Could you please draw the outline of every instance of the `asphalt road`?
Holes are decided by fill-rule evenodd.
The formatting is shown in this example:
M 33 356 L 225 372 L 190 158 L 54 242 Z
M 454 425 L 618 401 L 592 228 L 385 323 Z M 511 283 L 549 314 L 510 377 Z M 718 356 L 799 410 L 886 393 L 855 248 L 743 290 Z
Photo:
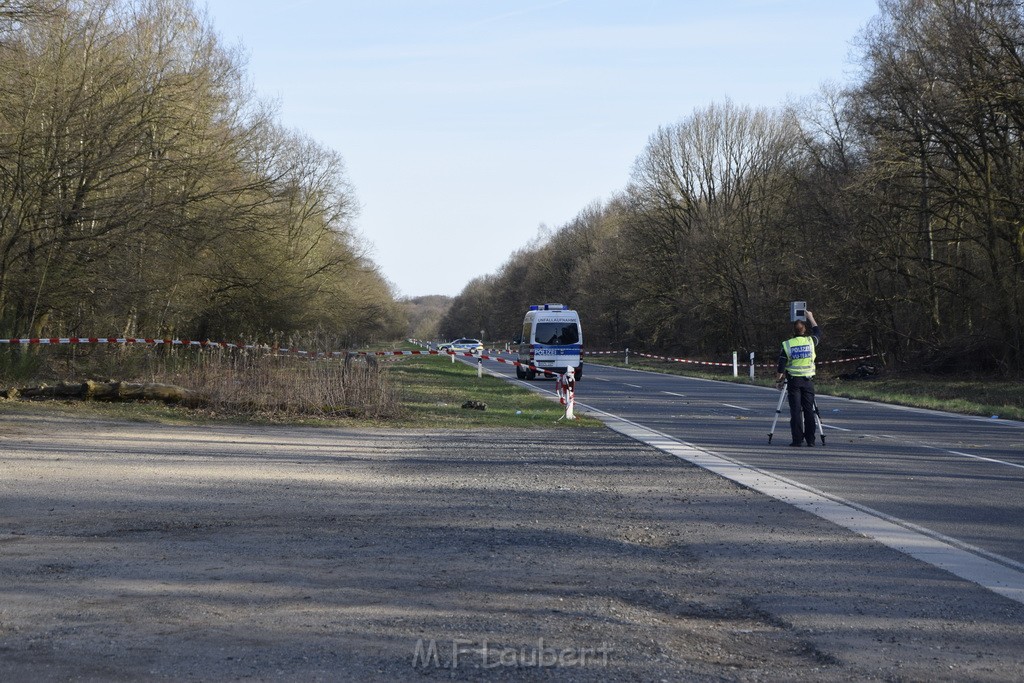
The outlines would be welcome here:
M 478 681 L 730 681 L 749 683 L 963 681 L 994 683 L 1024 680 L 1024 607 L 869 539 L 603 428 L 530 430 L 526 439 L 506 428 L 473 430 L 384 430 L 216 424 L 166 425 L 99 419 L 57 407 L 0 404 L 0 681 Z M 438 644 L 439 659 L 415 655 L 428 641 Z M 540 650 L 563 654 L 537 665 Z
M 825 426 L 826 446 L 789 448 L 788 408 L 785 404 L 771 446 L 767 437 L 780 392 L 766 388 L 585 364 L 585 374 L 577 389 L 577 406 L 592 407 L 663 433 L 703 450 L 749 465 L 871 509 L 1017 563 L 1024 563 L 1024 423 L 920 410 L 820 395 L 817 402 Z M 488 362 L 489 370 L 514 378 L 514 367 Z M 554 390 L 553 381 L 536 380 L 533 384 Z

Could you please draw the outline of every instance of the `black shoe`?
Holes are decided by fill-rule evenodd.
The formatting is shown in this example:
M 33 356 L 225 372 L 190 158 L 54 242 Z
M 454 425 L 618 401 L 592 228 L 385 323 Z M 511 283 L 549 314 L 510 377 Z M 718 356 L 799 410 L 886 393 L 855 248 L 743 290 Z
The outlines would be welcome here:
M 789 444 L 790 447 L 799 447 L 803 445 L 801 444 L 803 443 L 796 441 Z
M 813 440 L 809 441 L 807 441 L 806 444 L 807 447 L 814 447 L 814 445 L 815 445 Z

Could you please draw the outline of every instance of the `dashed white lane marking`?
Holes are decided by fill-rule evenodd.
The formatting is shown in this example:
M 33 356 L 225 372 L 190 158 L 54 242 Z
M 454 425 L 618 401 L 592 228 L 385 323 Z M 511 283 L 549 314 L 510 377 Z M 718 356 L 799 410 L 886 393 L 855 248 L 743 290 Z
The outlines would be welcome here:
M 587 405 L 576 404 L 600 419 L 613 430 L 776 499 L 879 542 L 898 551 L 995 592 L 1024 605 L 1024 564 L 886 514 L 786 478 L 696 447 L 665 434 Z
M 827 399 L 868 406 L 874 409 L 882 408 L 892 410 L 917 413 L 925 415 L 940 416 L 961 420 L 997 425 L 1003 427 L 1018 429 L 1024 429 L 1024 421 L 1019 421 L 1004 419 L 997 419 L 966 415 L 931 409 L 886 404 L 858 399 L 850 399 L 824 394 L 818 394 L 818 396 Z M 718 380 L 686 376 L 674 375 L 662 372 L 613 366 L 602 366 L 602 369 L 613 371 L 622 371 L 656 376 L 662 378 L 670 378 L 678 381 L 712 383 L 719 385 L 727 383 L 734 384 L 725 380 Z M 772 387 L 744 384 L 747 389 L 768 391 L 777 394 L 779 390 Z
M 625 386 L 641 389 L 644 388 L 640 385 L 637 385 L 628 383 L 624 383 Z
M 928 449 L 981 461 L 1004 465 L 1024 470 L 1024 465 L 996 459 L 928 445 L 918 442 L 909 445 L 913 445 Z M 823 423 L 824 428 L 850 433 L 854 430 Z M 937 411 L 929 411 L 942 415 L 947 415 L 951 417 L 965 418 L 974 420 L 978 418 Z M 916 412 L 930 412 L 923 409 L 908 408 L 901 406 L 892 406 L 886 405 L 886 407 Z M 867 438 L 898 440 L 894 435 L 872 435 L 868 434 Z M 685 394 L 675 392 L 661 391 L 662 394 L 686 398 Z M 722 405 L 743 410 L 751 410 L 730 404 L 723 403 Z M 633 370 L 640 373 L 664 375 L 647 371 Z M 607 382 L 612 381 L 605 378 L 591 377 L 594 379 Z M 631 384 L 625 385 L 638 388 L 643 388 L 642 386 Z M 711 382 L 716 380 L 700 380 L 702 381 Z
M 993 458 L 986 457 L 963 452 L 935 446 L 920 442 L 907 442 L 892 435 L 880 434 L 882 435 L 867 435 L 868 438 L 885 439 L 926 449 L 968 458 L 1007 466 L 1020 469 L 1024 469 L 1024 465 Z
M 751 411 L 751 409 L 740 406 L 735 405 L 726 403 L 722 403 L 721 405 L 743 411 Z
M 985 457 L 958 451 L 945 449 L 924 444 L 921 444 L 922 447 L 928 449 L 960 456 L 972 459 L 1005 465 L 1021 469 L 1024 469 L 1024 465 L 1009 462 L 997 459 Z

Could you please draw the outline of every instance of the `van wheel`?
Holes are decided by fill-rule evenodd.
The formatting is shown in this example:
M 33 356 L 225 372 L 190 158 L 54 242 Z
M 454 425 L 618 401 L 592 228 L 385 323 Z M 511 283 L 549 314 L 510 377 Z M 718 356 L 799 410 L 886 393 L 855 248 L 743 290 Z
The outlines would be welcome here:
M 515 371 L 516 369 L 516 375 L 519 380 L 523 380 L 526 379 L 526 373 L 521 367 L 517 366 L 516 365 Z
M 536 372 L 532 370 L 527 370 L 525 379 L 529 381 L 533 381 L 536 377 Z
M 575 380 L 578 381 L 582 379 L 583 373 L 583 368 L 581 364 L 575 367 L 574 372 Z

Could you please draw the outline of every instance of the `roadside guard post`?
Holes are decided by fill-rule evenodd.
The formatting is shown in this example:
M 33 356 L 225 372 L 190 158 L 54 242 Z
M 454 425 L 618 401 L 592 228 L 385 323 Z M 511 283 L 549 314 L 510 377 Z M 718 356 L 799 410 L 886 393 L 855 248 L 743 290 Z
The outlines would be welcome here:
M 576 382 L 574 368 L 568 367 L 566 373 L 558 376 L 556 387 L 556 392 L 561 403 L 565 408 L 565 414 L 559 420 L 563 419 L 576 420 L 574 413 L 575 385 Z

